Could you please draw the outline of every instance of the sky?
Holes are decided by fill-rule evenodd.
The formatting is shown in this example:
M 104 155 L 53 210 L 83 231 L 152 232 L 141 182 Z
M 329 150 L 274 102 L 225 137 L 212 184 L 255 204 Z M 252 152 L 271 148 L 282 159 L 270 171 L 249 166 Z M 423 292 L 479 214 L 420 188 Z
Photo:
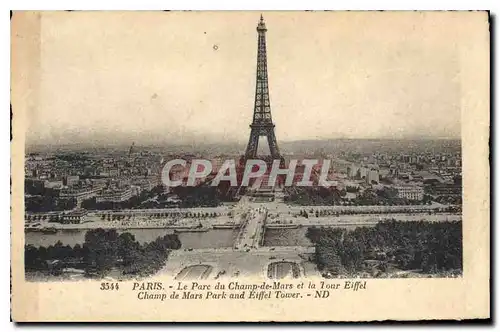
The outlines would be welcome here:
M 257 49 L 257 25 L 261 12 L 46 12 L 41 15 L 39 93 L 37 107 L 30 110 L 27 144 L 108 143 L 145 143 L 247 142 L 254 102 Z M 345 12 L 263 12 L 267 28 L 267 51 L 271 108 L 278 141 L 339 138 L 460 138 L 461 129 L 461 64 L 464 60 L 464 26 L 461 14 L 449 12 L 419 13 Z

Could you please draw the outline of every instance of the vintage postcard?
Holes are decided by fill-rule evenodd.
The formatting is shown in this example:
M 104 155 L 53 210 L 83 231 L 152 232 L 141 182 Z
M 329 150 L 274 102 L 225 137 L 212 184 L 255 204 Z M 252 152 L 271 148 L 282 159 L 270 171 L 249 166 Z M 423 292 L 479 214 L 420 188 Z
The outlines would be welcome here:
M 12 181 L 12 318 L 17 322 L 127 321 L 154 322 L 349 321 L 412 320 L 489 318 L 490 270 L 489 155 L 490 34 L 488 12 L 87 12 L 83 11 L 35 12 L 14 12 L 11 19 Z

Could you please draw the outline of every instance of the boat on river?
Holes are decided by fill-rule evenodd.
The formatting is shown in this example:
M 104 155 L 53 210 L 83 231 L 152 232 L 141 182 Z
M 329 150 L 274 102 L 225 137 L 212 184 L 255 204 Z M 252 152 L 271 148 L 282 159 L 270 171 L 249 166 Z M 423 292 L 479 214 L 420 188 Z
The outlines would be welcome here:
M 265 225 L 266 229 L 296 229 L 302 226 L 299 225 L 297 224 L 267 224 Z
M 212 226 L 214 230 L 215 229 L 235 229 L 240 227 L 240 225 L 238 224 L 229 223 L 227 224 L 215 224 Z
M 44 234 L 53 234 L 57 233 L 57 229 L 53 227 L 44 227 L 46 228 L 42 228 L 41 231 Z
M 174 231 L 174 233 L 179 233 L 196 232 L 206 232 L 210 230 L 209 228 L 202 227 L 196 228 L 192 227 L 194 228 L 185 227 L 187 228 L 176 228 Z

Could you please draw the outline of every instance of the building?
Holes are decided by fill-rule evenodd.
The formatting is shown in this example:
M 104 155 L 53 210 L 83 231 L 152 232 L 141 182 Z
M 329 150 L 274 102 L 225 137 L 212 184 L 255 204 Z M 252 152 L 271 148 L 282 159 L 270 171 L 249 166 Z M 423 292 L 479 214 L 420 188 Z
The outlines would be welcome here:
M 404 199 L 420 201 L 423 200 L 424 192 L 424 191 L 423 187 L 410 185 L 401 185 L 403 186 L 398 186 L 394 188 L 397 189 L 398 193 L 398 197 Z
M 68 175 L 63 178 L 63 184 L 67 186 L 72 186 L 79 183 L 79 176 L 77 175 Z
M 435 195 L 456 196 L 461 196 L 462 194 L 462 185 L 459 183 L 436 183 L 436 184 L 429 186 L 429 192 Z
M 97 203 L 104 202 L 121 202 L 125 201 L 129 199 L 133 196 L 132 194 L 132 190 L 129 186 L 129 188 L 123 189 L 112 189 L 104 190 L 96 196 L 96 201 Z
M 347 168 L 349 178 L 356 178 L 359 174 L 358 175 L 359 169 L 359 167 L 353 164 Z
M 92 176 L 97 174 L 97 172 L 95 168 L 96 167 L 90 166 L 86 166 L 85 168 L 84 166 L 84 170 L 83 173 L 88 176 Z
M 390 169 L 386 167 L 384 168 L 380 168 L 379 171 L 379 177 L 388 177 L 390 174 Z
M 108 184 L 109 179 L 103 178 L 105 179 L 90 179 L 90 185 L 95 188 L 98 189 L 104 189 Z
M 62 189 L 60 192 L 59 197 L 63 199 L 75 199 L 76 201 L 77 206 L 79 207 L 84 200 L 94 197 L 97 195 L 98 189 L 90 187 L 83 187 L 81 188 L 74 188 L 68 189 L 70 188 Z
M 346 192 L 346 194 L 344 198 L 349 200 L 353 200 L 356 199 L 357 195 L 357 193 L 350 192 Z
M 139 196 L 142 191 L 142 188 L 138 185 L 131 185 L 130 187 L 132 192 L 132 196 Z
M 379 173 L 377 170 L 371 169 L 368 172 L 367 170 L 366 181 L 368 184 L 379 183 Z
M 369 170 L 368 168 L 364 167 L 360 167 L 359 171 L 359 175 L 361 179 L 365 179 L 367 178 L 367 174 Z
M 58 189 L 63 187 L 63 181 L 61 180 L 46 180 L 44 183 L 44 187 L 47 188 L 54 189 Z
M 144 191 L 148 191 L 152 190 L 155 185 L 155 184 L 153 181 L 146 178 L 135 178 L 137 179 L 132 179 L 131 182 L 132 185 L 140 187 L 140 192 Z

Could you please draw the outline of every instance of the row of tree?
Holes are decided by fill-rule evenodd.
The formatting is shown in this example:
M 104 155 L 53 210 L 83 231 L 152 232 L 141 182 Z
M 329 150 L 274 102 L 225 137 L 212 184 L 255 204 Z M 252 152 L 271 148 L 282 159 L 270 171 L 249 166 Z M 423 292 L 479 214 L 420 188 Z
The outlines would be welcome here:
M 385 187 L 377 190 L 368 189 L 359 194 L 359 189 L 352 187 L 347 187 L 346 189 L 339 190 L 335 188 L 313 187 L 295 187 L 292 189 L 286 187 L 285 192 L 288 194 L 285 199 L 288 202 L 299 205 L 337 205 L 358 206 L 381 205 L 391 206 L 398 205 L 408 205 L 431 204 L 432 197 L 425 194 L 422 201 L 414 201 L 398 197 L 398 191 L 393 188 L 389 188 Z M 358 195 L 354 198 L 346 198 L 347 193 L 355 193 Z
M 44 212 L 69 210 L 73 209 L 76 205 L 76 200 L 71 198 L 72 199 L 63 199 L 53 196 L 43 195 L 45 196 L 31 196 L 25 197 L 25 210 L 28 212 L 42 213 Z
M 153 213 L 146 216 L 152 218 L 180 218 L 178 217 L 185 218 L 214 218 L 221 215 L 220 213 L 212 212 L 196 212 L 198 213 L 190 212 L 180 212 L 182 213 L 176 212 L 171 213 L 169 212 L 162 213 Z M 124 214 L 115 214 L 109 213 L 100 215 L 101 220 L 113 221 L 128 220 L 132 219 L 132 214 L 122 215 Z M 231 216 L 231 213 L 227 213 L 226 215 Z
M 437 207 L 435 208 L 422 210 L 422 209 L 417 210 L 404 206 L 398 207 L 400 208 L 382 209 L 377 208 L 367 210 L 339 209 L 335 211 L 331 210 L 319 209 L 314 209 L 312 208 L 308 210 L 304 209 L 299 211 L 296 215 L 308 218 L 310 216 L 320 217 L 327 216 L 353 215 L 360 214 L 367 214 L 371 215 L 393 213 L 405 213 L 409 214 L 424 213 L 432 214 L 441 213 L 458 213 L 462 211 L 460 204 L 456 206 Z
M 25 245 L 25 270 L 30 271 L 34 270 L 41 271 L 49 271 L 56 273 L 67 267 L 84 269 L 86 275 L 103 277 L 114 268 L 120 270 L 122 274 L 145 276 L 152 274 L 159 270 L 164 264 L 170 251 L 181 248 L 181 243 L 176 233 L 162 236 L 151 242 L 142 244 L 135 240 L 135 236 L 127 232 L 119 234 L 116 230 L 95 229 L 87 231 L 83 245 L 76 244 L 73 248 L 68 245 L 64 246 L 59 240 L 54 246 L 44 247 L 37 247 L 30 245 Z
M 375 261 L 383 269 L 390 265 L 394 266 L 402 270 L 417 270 L 427 273 L 434 273 L 462 269 L 462 221 L 444 222 L 409 221 L 405 222 L 392 220 L 378 223 L 375 227 L 359 227 L 353 230 L 338 228 L 318 228 L 312 227 L 307 230 L 307 237 L 316 245 L 315 260 L 319 269 L 335 274 L 344 272 L 353 273 L 363 271 L 366 267 L 366 260 Z

